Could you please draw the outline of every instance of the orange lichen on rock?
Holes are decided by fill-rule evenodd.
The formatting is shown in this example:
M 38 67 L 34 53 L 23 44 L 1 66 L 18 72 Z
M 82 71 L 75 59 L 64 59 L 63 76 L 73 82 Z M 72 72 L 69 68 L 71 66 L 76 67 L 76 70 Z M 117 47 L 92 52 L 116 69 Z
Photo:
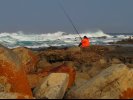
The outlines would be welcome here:
M 22 62 L 25 66 L 25 68 L 24 68 L 26 72 L 27 73 L 31 73 L 35 71 L 36 70 L 36 66 L 39 60 L 39 57 L 29 49 L 22 47 L 17 48 L 13 49 L 14 52 L 17 53 L 20 58 Z
M 120 94 L 120 99 L 129 99 L 133 98 L 133 88 L 128 88 L 127 90 L 123 91 L 121 95 Z
M 20 68 L 19 70 L 14 68 L 16 67 L 14 66 L 13 66 L 10 64 L 6 62 L 2 62 L 4 63 L 2 65 L 0 61 L 0 66 L 1 64 L 0 69 L 0 76 L 4 76 L 7 77 L 7 81 L 11 84 L 11 92 L 16 92 L 26 94 L 32 96 L 32 95 L 29 84 L 27 79 L 26 72 L 25 74 L 24 69 Z
M 69 74 L 69 82 L 67 87 L 69 88 L 73 85 L 75 81 L 76 71 L 74 68 L 67 66 L 63 64 L 64 65 L 61 65 L 57 67 L 50 69 L 44 70 L 38 73 L 38 75 L 45 76 L 49 75 L 51 73 L 65 73 Z
M 27 75 L 29 83 L 31 88 L 35 88 L 39 82 L 44 78 L 36 74 L 29 74 Z
M 11 50 L 2 46 L 0 46 L 0 76 L 3 76 L 7 78 L 7 82 L 11 85 L 11 89 L 10 92 L 16 92 L 26 95 L 32 96 L 31 88 L 30 88 L 26 74 L 24 70 L 23 64 L 21 62 L 18 56 Z

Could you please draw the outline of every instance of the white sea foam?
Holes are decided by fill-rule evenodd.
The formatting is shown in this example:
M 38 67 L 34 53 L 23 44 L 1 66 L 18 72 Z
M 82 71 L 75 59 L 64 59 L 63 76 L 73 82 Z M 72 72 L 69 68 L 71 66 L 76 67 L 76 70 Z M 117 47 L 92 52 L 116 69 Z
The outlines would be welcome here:
M 78 36 L 84 37 L 82 36 L 86 36 L 90 38 L 91 42 L 91 44 L 105 44 L 109 42 L 112 42 L 127 38 L 129 38 L 129 35 L 118 35 L 118 36 L 114 38 L 114 36 L 107 34 L 106 34 L 100 30 L 99 31 L 91 32 L 87 31 L 89 32 L 80 33 L 79 35 L 75 33 L 67 33 L 59 31 L 54 33 L 37 33 L 39 34 L 32 33 L 28 34 L 30 33 L 25 33 L 21 31 L 15 33 L 11 33 L 3 32 L 5 33 L 0 33 L 0 43 L 10 48 L 12 48 L 22 46 L 33 48 L 45 47 L 54 46 L 67 46 L 78 45 L 80 42 L 80 37 Z

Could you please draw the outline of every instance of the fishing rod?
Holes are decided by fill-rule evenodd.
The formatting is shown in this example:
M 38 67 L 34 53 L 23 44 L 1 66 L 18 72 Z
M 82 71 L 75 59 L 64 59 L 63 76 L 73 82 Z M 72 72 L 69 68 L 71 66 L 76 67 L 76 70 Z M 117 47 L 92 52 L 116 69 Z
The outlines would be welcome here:
M 63 11 L 69 21 L 72 25 L 74 29 L 79 36 L 81 40 L 82 40 L 82 39 L 77 29 L 72 20 L 68 14 L 65 9 L 59 1 L 58 3 L 60 7 Z

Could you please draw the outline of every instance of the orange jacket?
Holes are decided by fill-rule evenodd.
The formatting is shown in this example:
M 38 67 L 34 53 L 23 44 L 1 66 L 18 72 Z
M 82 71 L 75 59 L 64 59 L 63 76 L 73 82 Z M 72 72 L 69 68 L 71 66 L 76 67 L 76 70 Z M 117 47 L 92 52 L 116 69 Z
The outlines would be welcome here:
M 83 40 L 82 38 L 81 44 L 82 42 L 82 47 L 86 47 L 90 46 L 90 39 L 88 38 L 84 38 Z

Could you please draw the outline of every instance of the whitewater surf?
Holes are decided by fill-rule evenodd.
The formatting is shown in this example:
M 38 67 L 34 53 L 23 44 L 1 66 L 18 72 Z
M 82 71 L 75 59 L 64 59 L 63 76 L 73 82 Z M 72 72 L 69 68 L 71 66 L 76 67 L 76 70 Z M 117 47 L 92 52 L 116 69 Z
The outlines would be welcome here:
M 78 46 L 78 45 L 80 42 L 80 37 L 76 34 L 72 33 L 68 33 L 60 31 L 53 33 L 27 33 L 20 31 L 19 32 L 11 33 L 3 32 L 5 33 L 0 33 L 0 44 L 1 44 L 9 48 L 24 47 L 32 48 L 36 48 L 51 47 L 61 47 Z M 100 45 L 109 45 L 109 42 L 115 42 L 124 39 L 128 38 L 133 34 L 109 34 L 102 32 L 104 31 L 99 30 L 98 31 L 92 32 L 86 32 L 80 33 L 80 35 L 81 37 L 86 36 L 90 38 L 91 45 L 95 45 L 93 44 Z

